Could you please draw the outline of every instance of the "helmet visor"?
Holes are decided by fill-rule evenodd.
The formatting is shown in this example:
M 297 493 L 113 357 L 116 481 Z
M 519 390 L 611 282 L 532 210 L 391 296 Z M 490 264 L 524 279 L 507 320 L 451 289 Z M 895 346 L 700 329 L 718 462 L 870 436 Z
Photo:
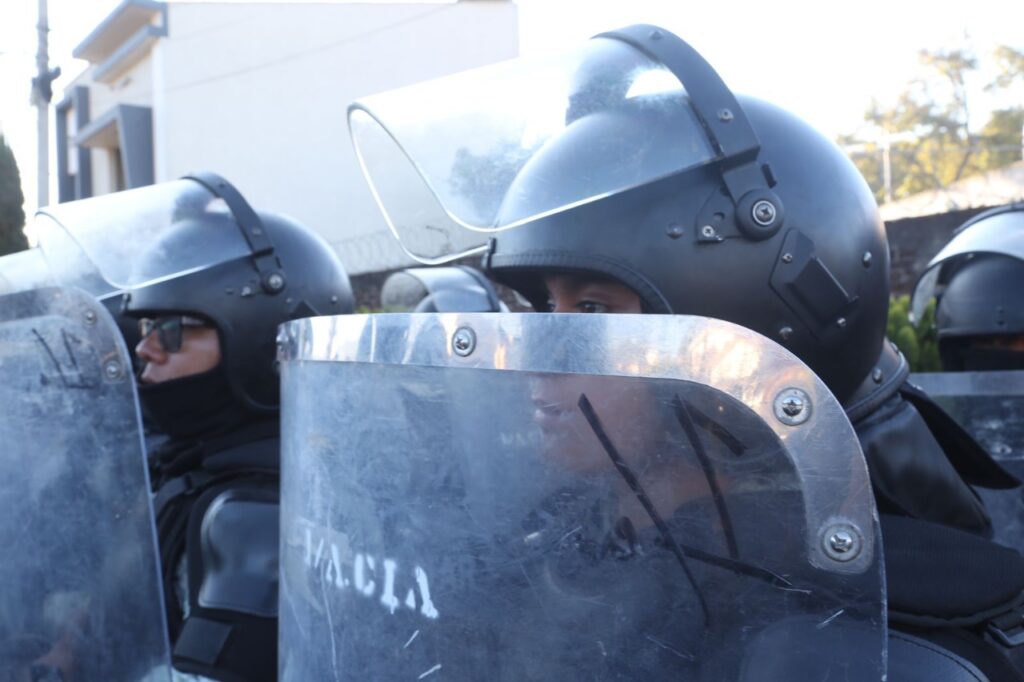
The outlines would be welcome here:
M 41 247 L 51 270 L 60 283 L 81 287 L 93 293 L 134 287 L 187 272 L 206 268 L 247 254 L 250 249 L 226 204 L 202 185 L 192 180 L 179 180 L 42 208 L 35 217 Z M 185 227 L 189 228 L 188 239 L 175 238 Z
M 911 316 L 914 321 L 920 321 L 930 300 L 941 293 L 946 283 L 943 274 L 946 266 L 977 254 L 987 254 L 1008 256 L 1024 262 L 1024 206 L 1021 210 L 1012 210 L 987 217 L 959 232 L 932 260 L 918 281 L 912 297 Z
M 510 228 L 707 163 L 716 156 L 678 78 L 664 66 L 623 42 L 598 36 L 572 52 L 540 60 L 513 60 L 365 98 L 349 107 L 349 126 L 362 170 L 392 231 L 410 255 L 424 263 L 446 262 L 480 249 L 493 232 Z M 616 135 L 601 135 L 597 145 L 580 132 L 571 177 L 556 172 L 545 182 L 558 188 L 523 200 L 517 193 L 518 178 L 531 170 L 535 159 L 600 118 L 618 121 L 626 139 L 630 130 L 653 126 L 672 131 L 668 136 L 649 135 L 653 149 L 639 149 Z

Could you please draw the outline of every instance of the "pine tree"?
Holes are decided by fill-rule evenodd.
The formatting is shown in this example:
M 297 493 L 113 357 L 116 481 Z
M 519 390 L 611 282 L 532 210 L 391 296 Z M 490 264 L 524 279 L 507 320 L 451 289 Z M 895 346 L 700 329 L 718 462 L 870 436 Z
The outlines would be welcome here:
M 19 170 L 13 152 L 7 144 L 2 134 L 0 134 L 0 256 L 23 250 L 28 248 L 28 242 L 22 230 L 25 224 L 24 197 L 21 186 Z

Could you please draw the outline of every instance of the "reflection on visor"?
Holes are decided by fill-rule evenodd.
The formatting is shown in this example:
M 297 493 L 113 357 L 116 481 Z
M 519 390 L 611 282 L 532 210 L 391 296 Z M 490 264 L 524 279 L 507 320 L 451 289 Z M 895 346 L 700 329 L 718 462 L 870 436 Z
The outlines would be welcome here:
M 441 264 L 479 249 L 493 232 L 513 228 L 711 161 L 715 154 L 681 84 L 672 72 L 624 42 L 597 37 L 573 52 L 539 61 L 516 60 L 365 98 L 349 108 L 349 125 L 358 158 L 367 181 L 391 229 L 410 255 L 424 263 Z M 587 158 L 574 159 L 575 171 L 554 167 L 569 160 L 560 148 L 577 135 L 593 135 L 597 127 L 603 131 L 595 136 L 605 144 L 585 144 Z M 528 186 L 548 188 L 541 192 L 528 191 Z M 552 183 L 560 185 L 559 192 L 550 192 Z
M 36 224 L 41 248 L 56 280 L 81 287 L 94 294 L 129 288 L 207 267 L 248 254 L 250 249 L 226 204 L 198 182 L 189 179 L 170 182 L 46 207 L 36 215 Z

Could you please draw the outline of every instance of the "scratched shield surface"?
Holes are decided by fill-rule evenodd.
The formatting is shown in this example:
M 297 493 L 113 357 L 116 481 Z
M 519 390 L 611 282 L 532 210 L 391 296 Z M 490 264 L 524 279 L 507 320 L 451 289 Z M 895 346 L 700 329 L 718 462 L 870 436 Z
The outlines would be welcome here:
M 0 520 L 0 542 L 5 556 L 0 565 L 0 583 L 6 586 L 0 599 L 0 679 L 133 680 L 169 680 L 169 659 L 148 484 L 137 405 L 126 349 L 114 323 L 102 305 L 80 290 L 51 288 L 0 296 L 0 439 L 4 444 L 0 463 L 0 491 L 4 512 Z
M 351 316 L 300 321 L 281 328 L 283 398 L 281 672 L 282 680 L 441 679 L 757 680 L 850 678 L 881 679 L 884 672 L 884 598 L 877 524 L 863 457 L 844 412 L 816 377 L 787 352 L 760 336 L 720 321 L 662 316 L 464 314 Z

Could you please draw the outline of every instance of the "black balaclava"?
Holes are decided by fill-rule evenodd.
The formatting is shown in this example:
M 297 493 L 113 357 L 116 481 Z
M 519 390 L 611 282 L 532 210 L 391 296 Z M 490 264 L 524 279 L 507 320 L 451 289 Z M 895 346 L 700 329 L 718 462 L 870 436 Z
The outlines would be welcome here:
M 252 418 L 238 402 L 231 388 L 223 361 L 214 368 L 205 372 L 159 383 L 139 385 L 139 396 L 144 414 L 158 430 L 170 437 L 172 441 L 193 440 L 219 436 L 237 427 Z

